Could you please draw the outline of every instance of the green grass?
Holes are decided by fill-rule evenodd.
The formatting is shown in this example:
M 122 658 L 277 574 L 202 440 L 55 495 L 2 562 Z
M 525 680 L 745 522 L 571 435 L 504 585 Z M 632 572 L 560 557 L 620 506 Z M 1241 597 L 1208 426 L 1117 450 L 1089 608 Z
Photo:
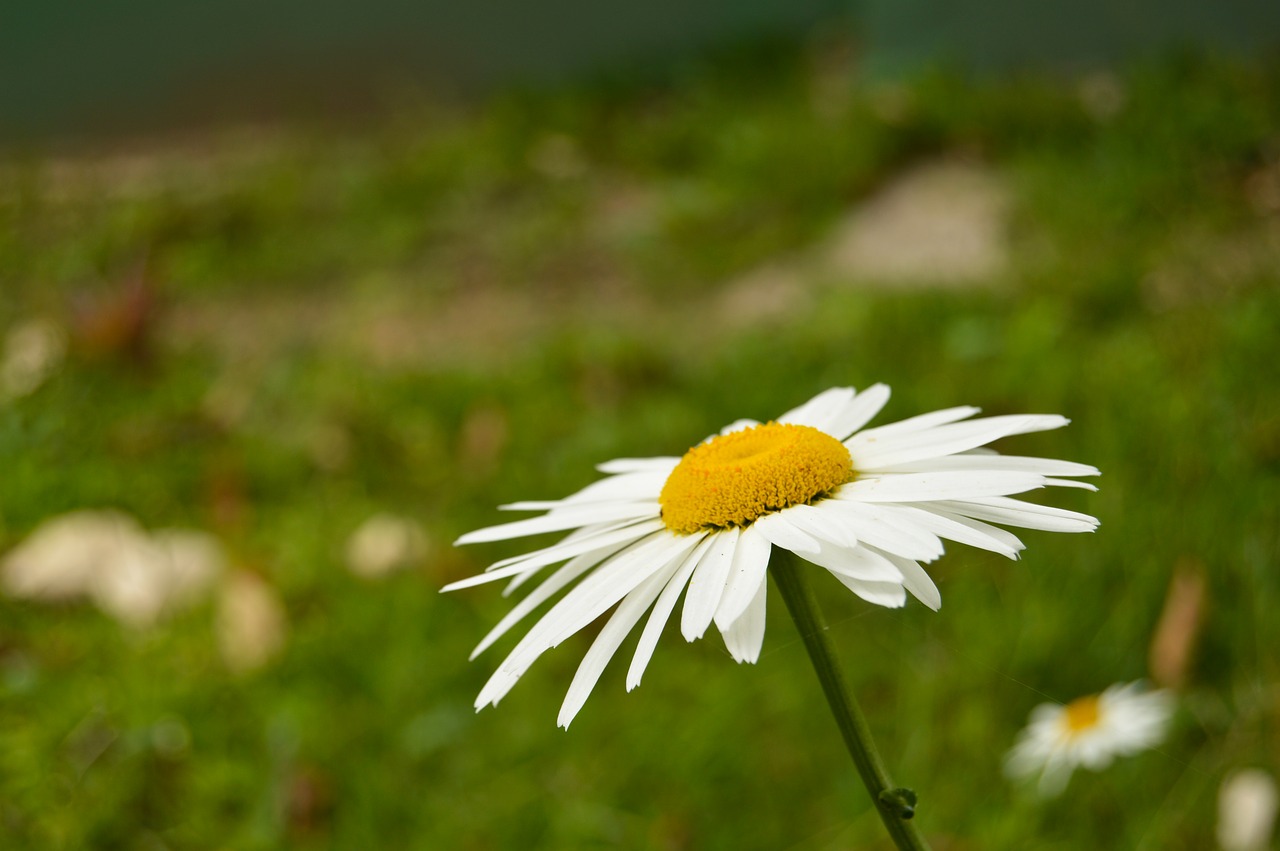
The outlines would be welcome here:
M 1018 564 L 956 546 L 931 569 L 945 596 L 942 611 L 873 609 L 827 581 L 817 588 L 846 668 L 896 779 L 920 792 L 919 824 L 938 848 L 1210 848 L 1218 782 L 1233 767 L 1277 768 L 1280 514 L 1280 265 L 1274 248 L 1280 213 L 1257 202 L 1258 173 L 1280 182 L 1280 68 L 1178 60 L 1119 75 L 1125 101 L 1113 116 L 1092 118 L 1070 84 L 1039 81 L 973 84 L 939 75 L 887 95 L 794 56 L 691 69 L 664 83 L 513 95 L 471 111 L 412 110 L 381 126 L 340 132 L 297 128 L 255 141 L 216 137 L 196 151 L 152 153 L 132 172 L 116 158 L 78 169 L 39 155 L 6 166 L 0 198 L 0 329 L 38 314 L 78 327 L 142 265 L 161 298 L 149 360 L 76 337 L 68 364 L 37 392 L 0 409 L 0 549 L 9 549 L 48 516 L 85 507 L 121 507 L 152 528 L 184 524 L 217 532 L 236 562 L 261 574 L 282 596 L 291 626 L 285 654 L 267 669 L 236 677 L 219 661 L 211 603 L 137 636 L 89 607 L 0 600 L 0 820 L 8 848 L 834 848 L 886 846 L 779 599 L 774 596 L 760 665 L 734 666 L 715 636 L 688 646 L 669 630 L 641 689 L 627 696 L 615 662 L 568 733 L 555 728 L 555 713 L 589 636 L 578 636 L 540 661 L 499 708 L 472 714 L 471 700 L 510 641 L 469 664 L 468 651 L 510 605 L 490 588 L 439 596 L 438 587 L 519 550 L 519 544 L 450 549 L 454 536 L 495 519 L 497 503 L 561 495 L 592 480 L 592 465 L 612 457 L 676 453 L 736 417 L 770 417 L 830 385 L 889 382 L 895 393 L 882 422 L 949 405 L 1067 414 L 1069 429 L 1006 442 L 1006 450 L 1091 462 L 1104 471 L 1099 494 L 1055 493 L 1054 502 L 1101 518 L 1096 536 L 1024 535 L 1030 549 Z M 917 158 L 958 154 L 985 160 L 1009 178 L 1015 195 L 1012 269 L 997 288 L 970 292 L 870 293 L 814 279 L 812 304 L 754 329 L 718 322 L 726 285 L 758 265 L 805 249 L 854 203 Z M 1199 563 L 1209 580 L 1206 621 L 1172 734 L 1161 748 L 1075 778 L 1063 798 L 1041 803 L 1003 780 L 999 762 L 1032 707 L 1146 676 L 1148 644 L 1175 566 Z M 433 543 L 422 565 L 379 584 L 358 581 L 342 567 L 346 536 L 376 509 L 420 517 Z M 532 300 L 536 315 L 512 324 L 503 299 Z M 218 415 L 215 390 L 238 399 L 232 417 Z

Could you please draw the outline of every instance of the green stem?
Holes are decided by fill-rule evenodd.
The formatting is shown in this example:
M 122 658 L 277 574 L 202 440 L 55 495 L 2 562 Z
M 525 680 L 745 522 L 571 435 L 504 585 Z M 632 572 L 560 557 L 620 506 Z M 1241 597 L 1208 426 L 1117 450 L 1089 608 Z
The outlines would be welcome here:
M 877 811 L 898 848 L 927 851 L 928 847 L 910 819 L 914 812 L 915 795 L 909 790 L 894 787 L 873 742 L 866 720 L 851 693 L 837 663 L 834 648 L 799 559 L 788 551 L 775 547 L 769 570 L 799 631 L 843 738 Z

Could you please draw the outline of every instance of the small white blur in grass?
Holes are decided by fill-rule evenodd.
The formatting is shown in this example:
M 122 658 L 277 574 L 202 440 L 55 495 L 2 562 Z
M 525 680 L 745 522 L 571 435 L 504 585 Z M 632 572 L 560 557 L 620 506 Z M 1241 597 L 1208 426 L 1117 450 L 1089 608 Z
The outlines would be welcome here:
M 3 349 L 0 353 L 0 403 L 25 396 L 33 392 L 55 372 L 65 357 L 67 346 L 66 333 L 58 326 L 42 319 L 32 319 L 18 325 L 11 329 L 5 337 Z
M 1280 799 L 1275 781 L 1268 772 L 1256 768 L 1234 771 L 1224 779 L 1219 790 L 1216 836 L 1221 851 L 1264 851 L 1271 846 Z
M 245 569 L 237 569 L 229 573 L 220 590 L 216 626 L 218 645 L 225 664 L 236 674 L 246 674 L 266 666 L 284 651 L 288 630 L 288 621 L 284 606 L 275 590 L 257 574 Z
M 420 562 L 427 552 L 427 537 L 420 524 L 410 518 L 386 513 L 378 513 L 365 520 L 350 536 L 346 545 L 346 563 L 351 573 L 362 578 L 372 580 L 380 579 Z
M 1148 691 L 1142 683 L 1115 684 L 1099 694 L 1082 697 L 1065 704 L 1049 703 L 1037 706 L 1006 760 L 1006 774 L 1017 780 L 1036 780 L 1039 794 L 1049 797 L 1062 793 L 1077 766 L 1099 772 L 1109 766 L 1117 756 L 1127 756 L 1153 747 L 1164 739 L 1174 704 L 1172 696 L 1168 691 Z

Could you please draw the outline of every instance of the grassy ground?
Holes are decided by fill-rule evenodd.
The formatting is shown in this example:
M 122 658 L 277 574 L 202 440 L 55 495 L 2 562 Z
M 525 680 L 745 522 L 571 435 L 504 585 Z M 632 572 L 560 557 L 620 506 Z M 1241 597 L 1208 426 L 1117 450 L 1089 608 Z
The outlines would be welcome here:
M 628 696 L 615 664 L 568 733 L 555 728 L 555 710 L 590 636 L 579 636 L 539 662 L 501 707 L 473 715 L 470 702 L 499 657 L 466 655 L 509 605 L 492 588 L 439 596 L 438 587 L 518 550 L 518 545 L 450 549 L 454 536 L 495 519 L 496 503 L 561 495 L 593 479 L 592 465 L 611 457 L 676 453 L 736 417 L 770 417 L 830 385 L 889 382 L 895 395 L 881 422 L 955 404 L 1070 415 L 1068 430 L 1008 442 L 1003 449 L 1094 463 L 1104 471 L 1099 494 L 1060 493 L 1054 503 L 1097 514 L 1103 527 L 1092 537 L 1026 533 L 1029 550 L 1018 564 L 955 546 L 932 570 L 945 596 L 942 611 L 873 609 L 826 581 L 818 589 L 850 676 L 895 776 L 921 793 L 920 826 L 938 848 L 1210 848 L 1218 781 L 1237 766 L 1280 768 L 1277 554 L 1280 550 L 1280 69 L 1179 60 L 1134 69 L 1088 86 L 1045 82 L 968 84 L 942 76 L 894 90 L 858 88 L 837 55 L 823 50 L 687 68 L 664 82 L 503 97 L 475 111 L 406 108 L 397 120 L 358 130 L 279 129 L 124 157 L 11 159 L 0 182 L 0 329 L 43 315 L 71 330 L 70 359 L 43 387 L 0 408 L 0 551 L 52 515 L 85 507 L 120 507 L 148 525 L 206 528 L 282 597 L 290 629 L 284 654 L 263 669 L 235 675 L 219 659 L 212 602 L 139 633 L 86 606 L 0 600 L 0 820 L 8 848 L 882 848 L 885 844 L 777 597 L 759 666 L 734 666 L 716 636 L 692 645 L 666 634 L 642 688 Z M 760 266 L 804 252 L 843 212 L 910 163 L 941 155 L 990 164 L 1014 192 L 1009 272 L 980 290 L 903 293 L 811 277 L 804 300 L 752 320 L 737 319 L 734 283 Z M 1002 779 L 1000 761 L 1031 708 L 1148 675 L 1148 647 L 1176 566 L 1207 578 L 1205 618 L 1169 741 L 1102 774 L 1078 774 L 1063 797 L 1043 803 Z M 347 535 L 382 509 L 419 517 L 431 542 L 416 568 L 376 583 L 354 578 L 342 565 Z

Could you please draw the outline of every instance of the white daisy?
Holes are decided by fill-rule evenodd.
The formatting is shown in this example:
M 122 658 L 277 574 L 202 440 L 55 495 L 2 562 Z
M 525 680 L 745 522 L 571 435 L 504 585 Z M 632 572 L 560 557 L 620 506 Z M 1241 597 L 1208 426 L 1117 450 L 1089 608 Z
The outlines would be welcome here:
M 1078 698 L 1067 704 L 1042 704 L 1032 711 L 1029 722 L 1006 759 L 1006 771 L 1012 778 L 1027 779 L 1039 776 L 1039 792 L 1047 797 L 1062 791 L 1077 766 L 1097 771 L 1108 767 L 1116 756 L 1128 755 L 1154 746 L 1162 740 L 1173 708 L 1172 696 L 1166 691 L 1146 691 L 1140 683 L 1113 685 L 1100 694 Z
M 862 599 L 890 608 L 904 605 L 907 590 L 933 610 L 940 606 L 940 593 L 921 565 L 943 555 L 943 537 L 1015 558 L 1023 545 L 1016 536 L 990 523 L 1061 532 L 1094 531 L 1098 520 L 1085 514 L 1013 500 L 1010 496 L 1046 486 L 1094 487 L 1065 477 L 1098 475 L 1096 468 L 1066 461 L 1002 455 L 978 448 L 1005 436 L 1060 428 L 1069 421 L 1057 415 L 1018 415 L 970 419 L 979 409 L 961 406 L 863 430 L 889 399 L 889 388 L 879 383 L 858 394 L 851 388 L 832 388 L 768 423 L 740 419 L 679 457 L 613 460 L 597 467 L 609 476 L 562 500 L 513 503 L 503 509 L 546 511 L 545 515 L 479 530 L 460 537 L 457 544 L 489 542 L 555 531 L 571 531 L 557 544 L 493 563 L 483 574 L 450 584 L 445 591 L 509 578 L 507 594 L 551 565 L 564 563 L 502 619 L 472 653 L 473 658 L 560 590 L 573 585 L 525 635 L 478 694 L 476 709 L 498 702 L 539 656 L 617 606 L 583 659 L 561 709 L 558 724 L 568 727 L 626 635 L 650 610 L 627 676 L 627 690 L 637 686 L 683 590 L 680 630 L 688 642 L 700 638 L 714 621 L 735 661 L 756 662 L 765 632 L 766 570 L 774 545 L 822 567 Z

